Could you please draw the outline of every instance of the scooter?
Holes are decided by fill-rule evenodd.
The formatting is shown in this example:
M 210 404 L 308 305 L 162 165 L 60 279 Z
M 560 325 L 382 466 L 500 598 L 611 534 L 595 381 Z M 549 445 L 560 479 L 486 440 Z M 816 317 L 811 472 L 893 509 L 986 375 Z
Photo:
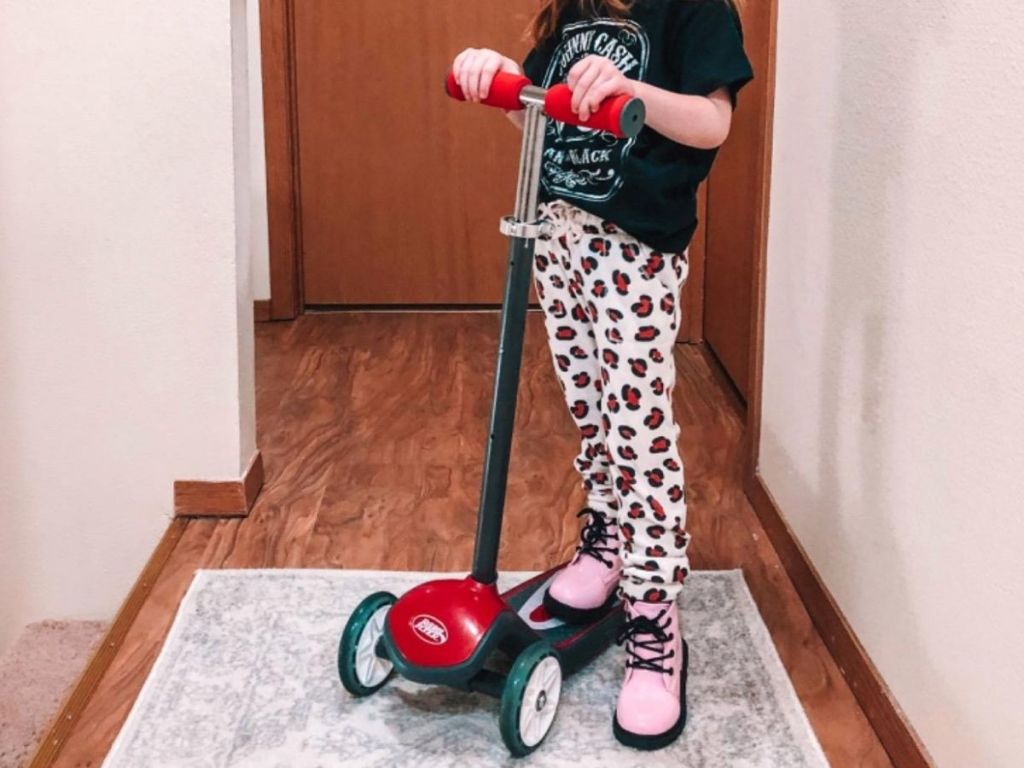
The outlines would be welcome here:
M 484 104 L 510 111 L 525 110 L 524 126 L 515 213 L 502 219 L 499 229 L 510 241 L 493 403 L 486 452 L 472 572 L 467 578 L 434 580 L 415 587 L 400 598 L 384 591 L 366 597 L 348 620 L 339 645 L 338 668 L 342 684 L 353 696 L 364 697 L 377 692 L 395 672 L 411 681 L 483 693 L 500 699 L 499 727 L 503 739 L 512 756 L 525 756 L 539 747 L 555 722 L 563 678 L 580 670 L 610 646 L 624 621 L 623 609 L 615 600 L 589 625 L 568 625 L 550 616 L 543 607 L 543 595 L 563 564 L 500 594 L 495 584 L 535 242 L 545 226 L 538 219 L 538 201 L 547 119 L 611 133 L 618 138 L 635 137 L 645 124 L 645 108 L 641 100 L 622 96 L 609 99 L 585 122 L 571 110 L 571 89 L 561 84 L 546 90 L 533 85 L 527 77 L 499 73 Z M 455 100 L 466 100 L 452 73 L 448 75 L 445 92 Z

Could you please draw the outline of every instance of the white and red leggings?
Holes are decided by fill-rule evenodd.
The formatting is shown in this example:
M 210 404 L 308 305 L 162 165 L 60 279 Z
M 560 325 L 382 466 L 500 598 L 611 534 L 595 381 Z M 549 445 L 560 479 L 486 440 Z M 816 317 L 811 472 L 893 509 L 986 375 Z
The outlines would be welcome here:
M 673 352 L 680 321 L 679 297 L 689 269 L 685 254 L 662 254 L 629 236 L 613 224 L 559 200 L 542 206 L 542 218 L 550 223 L 551 231 L 537 240 L 534 277 L 546 324 L 556 372 L 582 439 L 581 452 L 575 462 L 588 495 L 588 505 L 619 522 L 624 568 L 621 590 L 629 599 L 650 601 L 675 600 L 688 572 L 684 470 L 677 446 L 679 429 L 673 417 L 671 398 L 676 376 Z

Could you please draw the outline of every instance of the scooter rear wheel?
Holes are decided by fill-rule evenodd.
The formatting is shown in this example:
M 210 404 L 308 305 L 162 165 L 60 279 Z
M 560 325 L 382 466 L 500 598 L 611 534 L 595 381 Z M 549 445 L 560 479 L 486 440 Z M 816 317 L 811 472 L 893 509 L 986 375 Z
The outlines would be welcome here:
M 520 757 L 530 754 L 540 746 L 554 723 L 561 694 L 562 670 L 557 655 L 548 643 L 539 640 L 523 651 L 514 662 L 504 686 L 500 709 L 499 722 L 502 737 L 511 754 Z
M 376 649 L 379 640 L 383 634 L 386 616 L 391 607 L 397 600 L 396 596 L 387 592 L 378 592 L 364 599 L 355 610 L 346 625 L 340 641 L 338 653 L 338 669 L 341 682 L 347 691 L 358 698 L 368 696 L 382 688 L 393 672 L 393 663 L 377 656 Z

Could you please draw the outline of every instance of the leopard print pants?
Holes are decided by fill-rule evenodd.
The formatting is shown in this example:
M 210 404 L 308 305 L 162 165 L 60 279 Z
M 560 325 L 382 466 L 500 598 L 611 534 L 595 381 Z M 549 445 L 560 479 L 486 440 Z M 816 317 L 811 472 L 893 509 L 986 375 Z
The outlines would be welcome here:
M 679 429 L 673 418 L 671 398 L 676 376 L 673 352 L 680 321 L 679 296 L 688 272 L 687 254 L 662 254 L 631 237 L 616 226 L 560 200 L 542 205 L 542 218 L 550 223 L 550 231 L 537 240 L 534 275 L 557 374 L 582 439 L 581 451 L 575 462 L 588 495 L 588 505 L 618 520 L 624 568 L 620 591 L 631 600 L 658 601 L 676 600 L 688 571 L 684 472 L 677 445 Z

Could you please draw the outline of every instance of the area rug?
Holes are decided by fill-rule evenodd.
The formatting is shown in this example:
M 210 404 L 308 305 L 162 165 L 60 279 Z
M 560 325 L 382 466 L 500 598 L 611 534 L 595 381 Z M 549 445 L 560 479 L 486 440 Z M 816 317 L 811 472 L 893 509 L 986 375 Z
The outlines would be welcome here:
M 566 681 L 556 723 L 540 750 L 525 759 L 513 760 L 505 750 L 498 731 L 497 701 L 481 695 L 425 687 L 395 679 L 373 697 L 357 701 L 341 687 L 335 668 L 337 643 L 347 618 L 362 598 L 383 588 L 399 594 L 428 577 L 417 573 L 289 570 L 199 571 L 186 595 L 160 655 L 104 765 L 108 768 L 328 768 L 332 766 L 427 766 L 597 766 L 699 768 L 819 768 L 827 764 L 740 572 L 696 572 L 688 578 L 682 609 L 691 653 L 689 693 L 690 719 L 684 735 L 674 746 L 656 753 L 639 753 L 620 746 L 614 739 L 610 723 L 624 654 L 615 646 L 580 674 Z M 502 579 L 504 587 L 525 578 L 527 574 L 506 574 Z

